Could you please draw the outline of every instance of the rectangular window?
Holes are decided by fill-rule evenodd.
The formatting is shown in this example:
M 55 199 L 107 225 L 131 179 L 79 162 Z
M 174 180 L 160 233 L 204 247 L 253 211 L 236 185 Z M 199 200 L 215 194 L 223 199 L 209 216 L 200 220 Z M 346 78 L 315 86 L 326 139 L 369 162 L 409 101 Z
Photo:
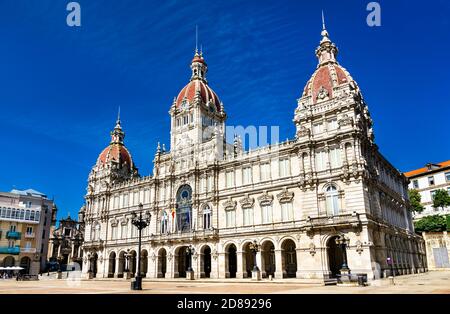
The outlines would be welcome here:
M 235 225 L 235 211 L 233 210 L 229 210 L 231 211 L 226 211 L 226 227 L 234 227 Z
M 323 124 L 321 123 L 316 123 L 318 124 L 314 124 L 313 127 L 313 134 L 319 134 L 323 132 Z
M 329 131 L 336 130 L 338 127 L 337 119 L 335 117 L 334 119 L 328 120 L 328 126 L 327 128 Z
M 42 239 L 45 239 L 45 230 L 43 230 L 42 235 Z
M 272 215 L 272 206 L 270 205 L 263 205 L 261 206 L 262 216 L 262 223 L 271 223 L 273 218 Z
M 270 172 L 270 163 L 262 163 L 260 167 L 261 177 L 261 181 L 266 181 L 271 179 Z
M 414 189 L 418 189 L 419 187 L 418 180 L 413 180 L 413 187 Z
M 431 196 L 431 199 L 434 200 L 435 195 L 437 191 L 438 190 L 434 190 L 430 192 Z
M 292 202 L 287 202 L 289 203 L 281 203 L 282 219 L 282 221 L 289 221 L 293 219 L 293 209 Z
M 428 176 L 428 181 L 430 186 L 433 186 L 435 184 L 434 177 L 435 176 L 430 176 L 429 178 Z
M 200 181 L 200 193 L 204 193 L 206 189 L 206 178 L 201 178 Z
M 243 210 L 243 224 L 244 226 L 253 225 L 253 209 L 252 207 L 248 208 L 249 207 L 241 209 Z
M 128 225 L 124 224 L 122 225 L 121 226 L 121 238 L 123 239 L 127 238 L 127 226 Z
M 26 228 L 26 233 L 27 235 L 31 235 L 33 232 L 33 227 L 29 226 Z
M 336 168 L 341 167 L 341 155 L 340 148 L 331 148 L 329 154 L 330 152 L 330 160 L 331 166 L 332 168 Z
M 213 177 L 208 177 L 207 180 L 207 191 L 209 192 L 213 190 Z
M 229 188 L 233 187 L 234 185 L 234 171 L 227 171 L 226 174 L 226 187 Z
M 445 173 L 446 181 L 450 182 L 450 172 L 447 172 Z
M 290 175 L 290 164 L 289 159 L 285 158 L 287 159 L 281 159 L 279 162 L 279 176 L 282 177 L 286 177 Z
M 327 153 L 324 151 L 319 151 L 321 152 L 316 152 L 315 157 L 316 170 L 319 171 L 325 170 L 326 169 L 327 159 Z
M 243 185 L 250 184 L 252 183 L 252 168 L 250 167 L 246 167 L 242 169 L 243 179 Z

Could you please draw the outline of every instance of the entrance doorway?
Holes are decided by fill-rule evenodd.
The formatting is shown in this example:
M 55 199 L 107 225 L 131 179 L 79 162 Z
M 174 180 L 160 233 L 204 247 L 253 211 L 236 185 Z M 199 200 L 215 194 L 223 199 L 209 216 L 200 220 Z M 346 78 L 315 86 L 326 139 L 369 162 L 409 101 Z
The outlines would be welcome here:
M 231 244 L 228 249 L 227 252 L 228 257 L 227 259 L 228 263 L 228 267 L 229 277 L 232 278 L 236 278 L 237 268 L 237 253 L 236 255 L 237 250 L 235 245 L 233 244 Z
M 339 236 L 331 237 L 328 241 L 327 248 L 329 267 L 331 278 L 337 278 L 340 273 L 340 269 L 342 268 L 343 262 L 343 252 L 341 247 L 336 244 L 336 240 Z
M 203 270 L 205 278 L 210 278 L 211 270 L 211 248 L 208 246 L 206 246 L 203 250 Z
M 157 273 L 158 278 L 165 278 L 166 271 L 166 267 L 167 263 L 166 260 L 167 253 L 165 249 L 163 248 L 161 249 L 160 250 L 158 256 L 158 275 Z

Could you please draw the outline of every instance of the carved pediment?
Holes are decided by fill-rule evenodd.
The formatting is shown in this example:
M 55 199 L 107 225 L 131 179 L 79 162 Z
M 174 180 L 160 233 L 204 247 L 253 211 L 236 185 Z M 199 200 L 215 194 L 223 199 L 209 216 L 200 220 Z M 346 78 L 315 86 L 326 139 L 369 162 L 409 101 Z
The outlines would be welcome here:
M 115 218 L 112 218 L 110 222 L 112 227 L 116 227 L 118 225 L 119 221 Z
M 310 134 L 310 130 L 304 126 L 301 126 L 297 132 L 297 137 L 308 137 Z
M 338 123 L 340 127 L 344 126 L 349 125 L 353 126 L 354 122 L 353 123 L 353 118 L 348 116 L 347 114 L 344 114 L 342 118 L 338 120 Z
M 223 203 L 224 209 L 227 211 L 231 211 L 236 209 L 237 203 L 238 202 L 234 201 L 230 198 L 228 198 L 228 200 Z
M 281 193 L 277 194 L 277 197 L 280 203 L 287 203 L 292 202 L 294 196 L 294 192 L 290 192 L 286 189 L 284 189 Z
M 238 202 L 240 203 L 242 208 L 252 208 L 254 204 L 255 200 L 254 198 L 248 196 L 248 194 L 246 194 L 245 198 L 242 199 Z
M 271 205 L 273 203 L 273 199 L 274 199 L 273 195 L 267 193 L 267 191 L 263 191 L 265 192 L 260 196 L 259 195 L 258 200 L 261 206 L 267 205 Z

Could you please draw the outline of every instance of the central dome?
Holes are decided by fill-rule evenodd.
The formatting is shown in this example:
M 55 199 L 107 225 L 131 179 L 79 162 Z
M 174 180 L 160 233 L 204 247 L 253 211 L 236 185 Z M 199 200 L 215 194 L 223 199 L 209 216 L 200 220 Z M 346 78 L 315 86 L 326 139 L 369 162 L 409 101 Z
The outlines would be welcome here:
M 204 58 L 201 52 L 196 51 L 194 57 L 191 62 L 190 66 L 192 71 L 192 75 L 190 81 L 180 92 L 176 98 L 175 103 L 176 108 L 179 109 L 182 105 L 186 103 L 190 105 L 194 101 L 199 101 L 203 104 L 207 105 L 211 108 L 215 108 L 216 111 L 221 111 L 221 103 L 217 95 L 208 85 L 206 78 L 207 69 L 207 65 Z
M 176 99 L 176 107 L 180 108 L 183 103 L 186 102 L 191 103 L 198 94 L 201 98 L 201 101 L 205 104 L 209 103 L 215 106 L 216 110 L 220 112 L 220 101 L 217 95 L 203 80 L 197 79 L 192 80 L 181 90 Z

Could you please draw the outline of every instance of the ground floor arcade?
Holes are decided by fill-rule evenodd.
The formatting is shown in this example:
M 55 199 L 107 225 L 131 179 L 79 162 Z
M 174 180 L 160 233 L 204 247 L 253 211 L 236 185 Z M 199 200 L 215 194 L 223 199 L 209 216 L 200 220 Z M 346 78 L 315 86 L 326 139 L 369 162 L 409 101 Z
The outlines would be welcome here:
M 263 278 L 271 276 L 276 279 L 287 278 L 324 279 L 338 277 L 342 268 L 345 263 L 352 273 L 367 273 L 369 280 L 386 277 L 392 272 L 399 275 L 423 272 L 427 270 L 426 262 L 420 238 L 377 230 L 366 229 L 360 230 L 318 231 L 266 234 L 256 234 L 225 236 L 212 239 L 196 239 L 192 241 L 165 241 L 159 242 L 143 240 L 140 263 L 141 275 L 148 278 L 177 278 L 186 276 L 186 272 L 191 265 L 195 278 L 249 278 L 256 262 Z M 85 257 L 83 261 L 83 274 L 91 273 L 90 277 L 109 278 L 133 277 L 137 274 L 138 264 L 137 244 L 116 246 L 106 243 L 101 247 L 93 247 L 85 246 Z M 346 239 L 346 244 L 342 245 L 337 239 Z M 392 260 L 393 264 L 387 264 L 388 257 Z M 257 250 L 253 249 L 256 242 Z

